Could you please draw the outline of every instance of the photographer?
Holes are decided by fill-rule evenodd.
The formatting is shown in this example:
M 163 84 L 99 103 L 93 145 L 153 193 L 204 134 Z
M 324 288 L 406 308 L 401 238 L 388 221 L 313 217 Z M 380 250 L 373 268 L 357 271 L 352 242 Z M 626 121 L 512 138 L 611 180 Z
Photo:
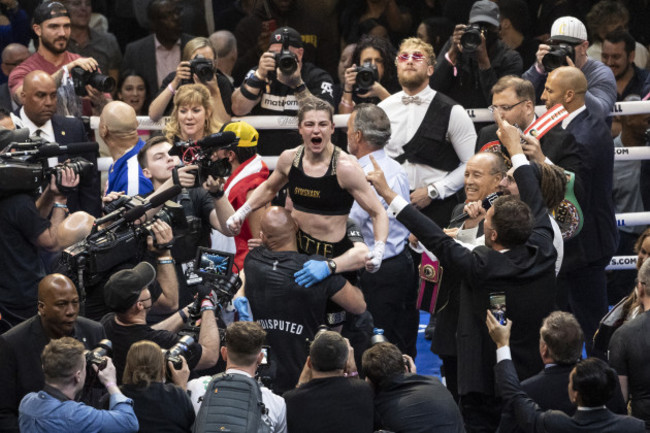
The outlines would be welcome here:
M 374 403 L 375 407 L 375 427 L 392 431 L 401 431 L 413 433 L 439 432 L 452 433 L 464 432 L 463 421 L 459 410 L 451 394 L 437 378 L 415 374 L 415 365 L 410 357 L 402 354 L 396 346 L 388 342 L 383 342 L 374 345 L 364 352 L 362 359 L 362 369 L 366 379 L 375 389 Z
M 189 83 L 201 83 L 207 86 L 210 92 L 215 117 L 222 123 L 229 122 L 231 113 L 231 96 L 233 91 L 232 86 L 227 78 L 216 69 L 215 62 L 217 58 L 216 51 L 208 38 L 198 37 L 189 41 L 183 49 L 182 59 L 175 71 L 171 73 L 164 78 L 157 96 L 150 104 L 148 115 L 154 121 L 158 121 L 162 116 L 171 114 L 172 108 L 172 100 L 181 85 Z
M 377 104 L 399 90 L 399 84 L 397 80 L 397 71 L 394 60 L 396 56 L 395 50 L 389 42 L 382 38 L 371 36 L 364 36 L 356 46 L 352 57 L 353 65 L 345 70 L 345 81 L 343 85 L 343 91 L 338 108 L 338 113 L 352 113 L 355 104 L 366 102 Z
M 304 49 L 300 33 L 289 27 L 277 28 L 270 38 L 268 51 L 262 54 L 257 68 L 249 71 L 242 85 L 232 94 L 232 113 L 238 116 L 251 115 L 275 115 L 296 116 L 300 103 L 312 95 L 322 99 L 334 106 L 333 80 L 327 72 L 307 62 L 303 63 Z M 284 150 L 301 144 L 299 135 L 292 130 L 263 130 L 260 137 L 262 145 L 260 153 L 264 155 L 278 155 Z
M 44 377 L 42 373 L 40 356 L 46 344 L 52 340 L 67 336 L 72 337 L 82 342 L 87 350 L 94 349 L 105 336 L 104 330 L 99 323 L 78 316 L 80 301 L 77 289 L 70 279 L 60 274 L 51 274 L 42 279 L 38 285 L 38 313 L 29 319 L 0 336 L 0 381 L 2 388 L 0 395 L 0 431 L 11 433 L 18 433 L 18 407 L 21 399 L 28 393 L 43 389 Z M 84 393 L 80 401 L 96 406 L 104 392 L 94 387 L 89 387 L 88 393 Z
M 110 410 L 106 411 L 96 409 L 74 400 L 83 387 L 87 376 L 87 367 L 83 344 L 69 337 L 64 337 L 58 340 L 52 340 L 44 349 L 41 357 L 45 383 L 42 391 L 31 393 L 24 397 L 19 408 L 19 421 L 21 432 L 39 432 L 48 433 L 58 431 L 76 432 L 103 431 L 137 432 L 139 427 L 132 405 L 133 401 L 122 394 L 116 383 L 115 368 L 110 358 L 106 358 L 106 367 L 100 370 L 93 366 L 101 383 L 105 385 L 110 397 Z
M 490 104 L 492 87 L 500 77 L 507 75 L 520 76 L 523 71 L 523 63 L 519 54 L 505 45 L 499 38 L 498 30 L 500 25 L 498 4 L 488 0 L 481 0 L 474 3 L 470 12 L 469 25 L 461 24 L 456 25 L 452 37 L 442 48 L 433 74 L 430 81 L 431 87 L 442 92 L 466 108 L 487 108 Z
M 163 321 L 151 326 L 147 325 L 147 314 L 153 303 L 152 294 L 148 287 L 156 277 L 155 269 L 148 263 L 142 262 L 133 268 L 120 271 L 111 276 L 105 287 L 104 293 L 106 304 L 114 313 L 104 317 L 102 321 L 107 337 L 113 342 L 114 360 L 118 374 L 118 382 L 121 382 L 128 352 L 132 344 L 142 340 L 151 340 L 164 349 L 168 349 L 179 343 L 180 337 L 177 333 L 182 327 L 190 314 L 189 307 L 185 307 Z M 186 351 L 186 358 L 190 370 L 201 370 L 214 366 L 218 360 L 220 340 L 219 333 L 215 317 L 215 304 L 209 297 L 205 297 L 200 304 L 201 325 L 197 343 L 190 344 Z

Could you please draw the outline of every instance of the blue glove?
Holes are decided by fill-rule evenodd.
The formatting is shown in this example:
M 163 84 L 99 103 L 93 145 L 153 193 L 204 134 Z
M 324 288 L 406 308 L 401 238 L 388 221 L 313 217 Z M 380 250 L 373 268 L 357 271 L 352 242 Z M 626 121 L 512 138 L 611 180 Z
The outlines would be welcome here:
M 310 260 L 305 262 L 302 269 L 294 274 L 295 280 L 298 284 L 308 288 L 326 278 L 332 273 L 326 261 L 316 260 Z
M 242 296 L 233 300 L 233 305 L 239 315 L 239 321 L 253 321 L 252 311 L 251 311 L 248 299 L 244 296 Z

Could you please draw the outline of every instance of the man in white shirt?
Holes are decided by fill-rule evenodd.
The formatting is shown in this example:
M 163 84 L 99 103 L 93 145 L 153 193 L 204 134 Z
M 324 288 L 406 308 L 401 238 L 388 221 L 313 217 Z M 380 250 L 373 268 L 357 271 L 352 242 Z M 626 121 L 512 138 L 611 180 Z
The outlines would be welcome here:
M 476 135 L 473 123 L 463 108 L 451 99 L 429 87 L 429 79 L 434 70 L 435 55 L 432 46 L 417 38 L 408 38 L 402 42 L 396 61 L 399 82 L 403 90 L 385 99 L 379 105 L 387 114 L 391 122 L 392 136 L 385 149 L 387 154 L 402 164 L 407 174 L 411 191 L 410 200 L 412 204 L 441 226 L 447 226 L 453 208 L 459 202 L 455 195 L 463 186 L 465 165 L 474 152 Z

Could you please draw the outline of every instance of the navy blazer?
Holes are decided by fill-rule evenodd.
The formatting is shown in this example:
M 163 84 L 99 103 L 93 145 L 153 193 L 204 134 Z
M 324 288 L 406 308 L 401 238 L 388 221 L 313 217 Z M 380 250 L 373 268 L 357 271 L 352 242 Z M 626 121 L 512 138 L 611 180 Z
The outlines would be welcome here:
M 513 320 L 511 343 L 513 357 L 521 380 L 537 373 L 543 366 L 538 353 L 538 331 L 544 318 L 555 309 L 555 268 L 556 252 L 553 246 L 553 232 L 535 175 L 529 164 L 516 169 L 514 175 L 519 187 L 521 199 L 530 206 L 535 220 L 533 231 L 526 243 L 512 248 L 506 252 L 499 252 L 484 246 L 480 246 L 471 251 L 457 243 L 449 237 L 434 223 L 411 205 L 407 206 L 396 216 L 425 246 L 437 256 L 443 266 L 453 268 L 465 276 L 461 286 L 460 306 L 457 336 L 458 342 L 458 381 L 460 395 L 475 392 L 494 395 L 493 373 L 495 345 L 490 338 L 485 325 L 485 318 L 491 292 L 506 292 L 507 317 Z
M 504 360 L 495 365 L 495 374 L 500 395 L 506 403 L 512 404 L 519 426 L 527 433 L 576 433 L 581 432 L 590 433 L 594 432 L 605 433 L 645 433 L 645 423 L 641 420 L 628 416 L 616 415 L 606 408 L 589 411 L 576 411 L 574 415 L 570 416 L 561 411 L 554 410 L 544 411 L 522 390 L 512 360 Z

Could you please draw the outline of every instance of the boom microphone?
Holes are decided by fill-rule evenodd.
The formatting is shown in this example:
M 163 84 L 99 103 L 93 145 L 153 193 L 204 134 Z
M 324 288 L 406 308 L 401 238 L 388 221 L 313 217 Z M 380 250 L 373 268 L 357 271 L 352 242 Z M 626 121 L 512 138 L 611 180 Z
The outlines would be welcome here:
M 496 199 L 503 195 L 504 192 L 498 191 L 490 194 L 485 197 L 482 201 L 482 206 L 486 211 L 490 209 Z M 453 224 L 467 220 L 469 216 L 465 211 L 463 213 L 450 221 L 450 224 Z
M 222 147 L 237 143 L 239 140 L 235 133 L 231 131 L 220 132 L 214 133 L 201 139 L 196 142 L 196 145 L 202 148 L 215 148 Z
M 60 145 L 50 144 L 42 146 L 37 149 L 36 155 L 46 158 L 68 154 L 94 153 L 98 151 L 98 144 L 95 142 L 84 142 L 80 143 L 73 143 L 66 145 Z

